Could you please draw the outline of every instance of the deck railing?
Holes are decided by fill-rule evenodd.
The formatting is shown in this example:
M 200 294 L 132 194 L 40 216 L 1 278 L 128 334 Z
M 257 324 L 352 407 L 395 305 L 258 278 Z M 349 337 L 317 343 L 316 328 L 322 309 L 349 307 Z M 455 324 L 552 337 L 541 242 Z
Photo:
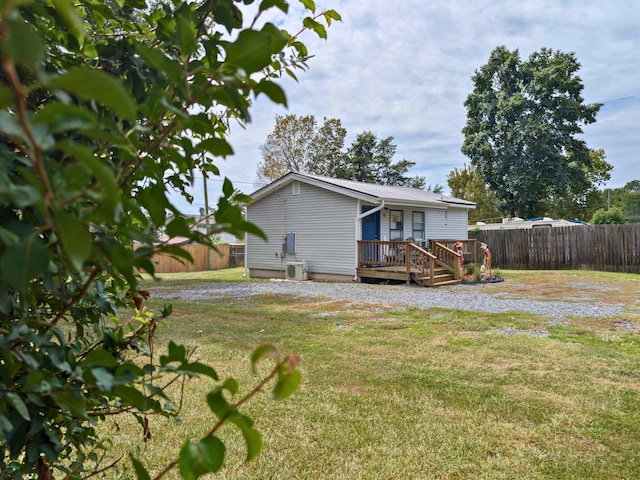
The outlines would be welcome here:
M 358 242 L 358 266 L 364 268 L 405 267 L 407 274 L 415 273 L 423 278 L 427 277 L 426 282 L 433 284 L 433 276 L 437 265 L 454 274 L 456 280 L 461 279 L 461 272 L 459 266 L 459 256 L 456 252 L 437 242 L 433 244 L 433 253 L 428 251 L 408 241 L 383 241 L 367 240 Z
M 460 260 L 461 256 L 453 250 L 439 242 L 433 242 L 432 245 L 433 253 L 437 260 L 437 264 L 448 270 L 455 275 L 455 280 L 460 280 L 462 276 L 462 272 L 460 266 Z
M 367 241 L 358 241 L 359 249 L 359 258 L 358 262 L 361 267 L 392 267 L 405 266 L 410 267 L 407 261 L 407 257 L 406 253 L 410 242 L 404 241 Z
M 419 270 L 419 277 L 423 283 L 424 282 L 431 286 L 434 286 L 434 274 L 437 261 L 437 258 L 429 252 L 412 243 L 408 242 L 411 255 L 410 256 L 412 267 Z
M 435 243 L 439 243 L 450 249 L 454 250 L 455 243 L 458 242 L 462 243 L 463 247 L 464 262 L 478 263 L 478 253 L 477 240 L 473 239 L 429 239 L 429 251 L 435 251 Z

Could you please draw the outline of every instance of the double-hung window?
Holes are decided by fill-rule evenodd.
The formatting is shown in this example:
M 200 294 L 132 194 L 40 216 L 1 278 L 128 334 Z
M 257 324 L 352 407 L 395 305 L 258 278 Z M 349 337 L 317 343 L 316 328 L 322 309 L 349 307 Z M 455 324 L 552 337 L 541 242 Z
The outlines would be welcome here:
M 420 242 L 424 241 L 425 235 L 425 213 L 418 211 L 412 211 L 412 236 L 416 242 Z
M 402 240 L 404 236 L 404 212 L 401 210 L 390 210 L 390 226 L 389 228 L 390 240 Z

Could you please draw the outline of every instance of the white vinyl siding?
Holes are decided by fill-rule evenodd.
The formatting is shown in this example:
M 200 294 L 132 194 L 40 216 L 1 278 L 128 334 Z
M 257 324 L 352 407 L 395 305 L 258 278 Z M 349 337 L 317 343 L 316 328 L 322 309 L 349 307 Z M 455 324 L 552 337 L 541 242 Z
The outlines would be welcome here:
M 426 209 L 426 224 L 426 239 L 449 239 L 462 240 L 468 238 L 467 221 L 467 209 Z
M 381 238 L 384 240 L 391 240 L 390 229 L 390 215 L 392 210 L 402 210 L 404 214 L 404 229 L 402 238 L 405 239 L 412 237 L 419 240 L 414 234 L 412 218 L 414 213 L 424 212 L 424 240 L 435 239 L 468 239 L 467 224 L 467 209 L 438 209 L 434 208 L 416 209 L 416 207 L 407 207 L 405 208 L 395 205 L 389 207 L 390 210 L 382 213 L 381 222 Z
M 309 273 L 317 273 L 355 275 L 355 221 L 357 210 L 357 200 L 315 186 L 300 182 L 298 194 L 294 195 L 292 185 L 286 185 L 247 207 L 247 217 L 249 221 L 258 225 L 268 236 L 268 242 L 253 236 L 248 236 L 247 245 L 247 267 L 255 269 L 284 270 L 286 262 L 306 260 Z M 295 232 L 296 252 L 281 258 L 276 253 L 281 253 L 283 238 L 287 232 Z
M 468 238 L 468 210 L 459 208 L 455 209 L 451 208 L 448 211 L 448 229 L 450 235 L 452 235 L 451 239 L 457 239 L 462 240 Z

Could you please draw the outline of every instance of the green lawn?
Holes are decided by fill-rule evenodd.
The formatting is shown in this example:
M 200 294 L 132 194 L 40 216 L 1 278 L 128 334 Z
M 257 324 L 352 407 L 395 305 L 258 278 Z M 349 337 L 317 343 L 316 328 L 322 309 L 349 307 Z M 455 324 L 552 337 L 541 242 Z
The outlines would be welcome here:
M 268 296 L 240 300 L 226 299 L 192 302 L 174 301 L 174 317 L 159 331 L 159 345 L 172 339 L 197 348 L 196 357 L 214 365 L 221 377 L 234 376 L 241 381 L 241 392 L 247 392 L 257 379 L 249 373 L 248 357 L 256 344 L 275 343 L 283 352 L 301 355 L 304 380 L 297 394 L 283 402 L 272 402 L 267 395 L 258 396 L 246 407 L 264 438 L 263 452 L 256 460 L 243 465 L 244 443 L 233 427 L 220 432 L 229 446 L 227 464 L 217 479 L 632 479 L 640 473 L 640 338 L 637 331 L 620 328 L 621 321 L 640 321 L 635 298 L 635 311 L 617 318 L 589 319 L 572 318 L 561 322 L 524 313 L 491 314 L 446 310 L 398 310 L 382 306 Z M 214 422 L 203 399 L 211 385 L 202 380 L 188 383 L 180 423 L 152 418 L 151 441 L 144 445 L 140 431 L 130 423 L 113 428 L 113 456 L 141 447 L 143 460 L 156 471 L 169 462 L 185 437 L 200 438 Z M 521 272 L 503 272 L 507 282 L 485 286 L 535 296 L 531 284 L 556 290 L 561 280 L 570 291 L 591 278 L 599 285 L 608 285 L 622 296 L 629 283 L 637 293 L 638 276 L 590 274 L 586 272 L 555 272 L 542 283 Z M 241 280 L 241 268 L 218 274 Z M 550 336 L 540 337 L 525 333 L 545 329 Z M 518 330 L 516 335 L 499 333 L 506 326 Z M 151 300 L 150 306 L 159 309 L 164 302 Z
M 234 267 L 225 269 L 193 272 L 157 274 L 156 279 L 152 279 L 147 273 L 142 275 L 142 284 L 147 287 L 162 286 L 173 286 L 190 285 L 208 283 L 224 283 L 235 282 L 258 281 L 258 279 L 254 279 L 244 276 L 244 267 Z

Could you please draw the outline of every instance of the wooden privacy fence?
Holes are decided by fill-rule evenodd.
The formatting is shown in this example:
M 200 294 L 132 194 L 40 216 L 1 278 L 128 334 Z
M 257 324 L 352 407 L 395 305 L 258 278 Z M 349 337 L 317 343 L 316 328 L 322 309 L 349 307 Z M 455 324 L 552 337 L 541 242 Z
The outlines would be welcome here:
M 585 269 L 622 272 L 640 273 L 640 224 L 628 224 L 626 225 L 583 225 L 577 226 L 529 229 L 493 230 L 469 232 L 469 237 L 487 244 L 491 252 L 494 267 L 518 269 Z
M 155 265 L 156 273 L 167 273 L 190 272 L 221 269 L 236 266 L 240 266 L 244 264 L 244 245 L 237 245 L 221 244 L 217 245 L 218 252 L 211 248 L 207 259 L 207 247 L 203 245 L 189 244 L 180 246 L 185 250 L 193 257 L 194 262 L 190 263 L 180 259 L 176 259 L 167 254 L 155 254 L 152 259 Z

